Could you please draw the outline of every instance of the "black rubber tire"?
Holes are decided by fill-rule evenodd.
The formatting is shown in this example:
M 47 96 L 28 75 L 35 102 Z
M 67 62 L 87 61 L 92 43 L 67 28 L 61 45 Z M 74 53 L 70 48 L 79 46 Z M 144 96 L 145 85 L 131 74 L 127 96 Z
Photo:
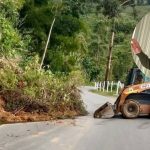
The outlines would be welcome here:
M 134 101 L 136 100 L 129 99 L 129 101 L 128 99 L 122 107 L 122 114 L 124 118 L 133 119 L 133 118 L 137 118 L 139 116 L 140 112 L 140 108 L 138 102 Z

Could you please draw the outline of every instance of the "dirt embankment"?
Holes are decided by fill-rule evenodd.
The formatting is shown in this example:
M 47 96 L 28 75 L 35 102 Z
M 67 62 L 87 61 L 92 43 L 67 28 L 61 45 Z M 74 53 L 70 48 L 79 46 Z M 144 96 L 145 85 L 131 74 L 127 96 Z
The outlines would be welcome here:
M 79 115 L 79 113 L 74 111 L 69 111 L 61 112 L 61 111 L 49 113 L 48 112 L 44 112 L 44 110 L 40 112 L 35 112 L 35 108 L 33 107 L 28 111 L 23 108 L 20 109 L 16 111 L 8 111 L 6 106 L 8 105 L 6 100 L 0 96 L 0 121 L 4 123 L 9 123 L 26 122 L 43 121 L 47 121 L 56 119 L 73 118 L 78 115 Z M 36 108 L 37 109 L 44 109 L 44 106 L 43 108 L 39 105 L 37 103 Z

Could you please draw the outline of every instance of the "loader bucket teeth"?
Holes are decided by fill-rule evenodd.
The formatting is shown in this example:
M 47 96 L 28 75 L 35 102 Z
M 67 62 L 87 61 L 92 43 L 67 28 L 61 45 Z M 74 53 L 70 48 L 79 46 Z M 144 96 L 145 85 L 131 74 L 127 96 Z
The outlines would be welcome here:
M 115 114 L 113 109 L 113 105 L 107 102 L 108 103 L 106 103 L 97 109 L 94 113 L 94 118 L 104 118 L 102 119 L 112 118 Z

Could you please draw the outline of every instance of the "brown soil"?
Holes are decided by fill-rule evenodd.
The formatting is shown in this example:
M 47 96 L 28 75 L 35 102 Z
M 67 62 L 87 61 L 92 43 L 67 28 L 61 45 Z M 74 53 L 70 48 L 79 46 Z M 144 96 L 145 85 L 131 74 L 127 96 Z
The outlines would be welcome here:
M 0 121 L 6 123 L 11 123 L 26 122 L 43 121 L 47 121 L 57 119 L 73 118 L 78 115 L 80 114 L 74 111 L 58 112 L 46 113 L 42 112 L 44 113 L 36 113 L 21 111 L 21 110 L 16 113 L 8 111 L 5 110 L 5 106 L 6 104 L 5 100 L 1 97 L 0 98 Z

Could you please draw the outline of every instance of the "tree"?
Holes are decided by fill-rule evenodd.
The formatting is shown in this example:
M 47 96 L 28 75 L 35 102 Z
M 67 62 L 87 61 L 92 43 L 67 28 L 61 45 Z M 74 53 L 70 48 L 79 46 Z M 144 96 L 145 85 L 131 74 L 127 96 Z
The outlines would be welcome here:
M 13 1 L 6 0 L 2 0 L 0 3 L 0 7 L 1 11 L 0 16 L 0 45 L 1 43 L 0 51 L 1 51 L 0 55 L 3 56 L 7 57 L 10 56 L 14 56 L 18 54 L 24 53 L 26 47 L 24 39 L 21 35 L 17 29 L 17 27 L 19 23 L 19 15 L 18 11 L 20 10 L 22 6 L 24 1 L 22 0 L 11 0 Z
M 112 49 L 114 45 L 115 33 L 115 19 L 118 17 L 121 10 L 121 7 L 129 3 L 132 3 L 132 0 L 125 0 L 121 1 L 117 0 L 104 0 L 103 3 L 103 9 L 104 7 L 103 13 L 105 16 L 109 16 L 108 17 L 111 21 L 111 36 L 109 44 L 109 49 L 107 64 L 105 76 L 105 81 L 109 81 L 107 80 L 110 79 L 111 62 L 112 60 Z
M 133 18 L 132 16 L 124 15 L 122 16 L 121 16 L 117 19 L 115 27 L 116 34 L 115 39 L 115 44 L 113 49 L 114 49 L 112 60 L 112 77 L 115 81 L 116 80 L 120 79 L 118 80 L 124 81 L 126 77 L 126 74 L 131 67 L 132 69 L 133 64 L 133 60 L 131 52 L 130 45 L 131 35 L 133 31 L 136 24 L 136 22 Z
M 147 4 L 150 5 L 150 0 L 147 0 Z
M 85 43 L 84 41 L 86 32 L 86 28 L 82 19 L 80 19 L 79 15 L 82 14 L 81 9 L 81 4 L 79 0 L 74 1 L 66 0 L 62 1 L 61 6 L 58 7 L 57 12 L 58 13 L 55 13 L 56 7 L 53 7 L 58 5 L 58 0 L 57 2 L 55 1 L 51 2 L 50 0 L 45 0 L 45 1 L 41 3 L 38 1 L 34 1 L 28 0 L 28 1 L 24 6 L 21 12 L 21 18 L 25 18 L 25 22 L 22 27 L 22 29 L 26 29 L 27 30 L 32 31 L 32 36 L 33 42 L 31 43 L 32 49 L 32 51 L 37 52 L 38 52 L 40 56 L 43 54 L 43 50 L 45 47 L 48 35 L 50 30 L 50 26 L 54 20 L 55 15 L 56 16 L 56 20 L 54 25 L 53 27 L 53 31 L 51 35 L 51 41 L 49 47 L 47 44 L 46 49 L 48 50 L 46 56 L 44 60 L 44 65 L 49 65 L 51 70 L 54 72 L 63 72 L 67 73 L 74 69 L 76 65 L 77 65 L 85 47 Z M 80 45 L 84 46 L 82 48 L 78 48 L 82 46 Z M 59 57 L 61 53 L 63 56 Z M 84 32 L 85 34 L 81 34 Z M 59 63 L 55 63 L 59 61 Z
M 58 15 L 58 10 L 60 6 L 61 8 L 62 3 L 59 4 L 58 2 L 57 5 L 56 3 L 54 7 L 53 5 L 53 10 L 54 8 L 55 7 L 53 20 L 51 24 L 50 29 L 47 40 L 45 48 L 43 54 L 40 66 L 40 71 L 43 65 L 46 54 L 48 47 L 50 41 L 51 35 L 53 28 L 56 18 L 57 13 Z M 60 10 L 59 9 L 59 11 L 60 11 Z
M 120 10 L 119 11 L 120 4 L 118 0 L 104 0 L 103 3 L 103 9 L 104 7 L 103 13 L 106 17 L 107 15 L 110 20 L 111 18 L 111 37 L 110 39 L 108 51 L 109 51 L 107 63 L 105 77 L 105 81 L 109 81 L 108 80 L 110 77 L 111 61 L 112 57 L 112 50 L 114 43 L 114 39 L 115 33 L 114 29 L 115 25 L 115 19 L 118 15 Z
M 137 0 L 137 4 L 139 5 L 143 5 L 144 4 L 144 0 Z

